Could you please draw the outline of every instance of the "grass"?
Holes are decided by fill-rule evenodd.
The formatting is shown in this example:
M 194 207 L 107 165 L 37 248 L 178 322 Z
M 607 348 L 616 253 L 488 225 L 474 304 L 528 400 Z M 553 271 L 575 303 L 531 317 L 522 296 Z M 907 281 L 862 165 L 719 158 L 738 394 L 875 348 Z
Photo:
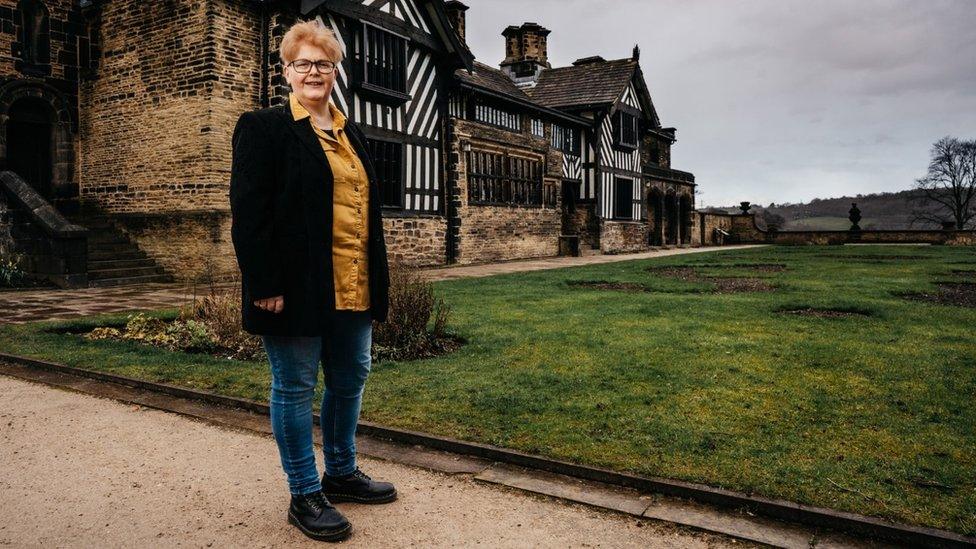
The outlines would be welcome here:
M 855 247 L 769 247 L 635 261 L 437 283 L 436 290 L 453 308 L 453 329 L 470 342 L 455 354 L 424 361 L 374 363 L 364 399 L 362 418 L 387 425 L 509 447 L 554 458 L 641 474 L 668 477 L 976 535 L 976 339 L 976 310 L 901 299 L 896 293 L 933 288 L 952 269 L 976 269 L 976 253 L 968 248 L 859 246 Z M 0 327 L 0 351 L 266 401 L 269 379 L 266 365 L 175 353 L 124 342 L 86 341 L 75 335 L 51 333 L 52 324 Z M 777 287 L 773 292 L 712 293 L 707 279 L 678 281 L 646 269 L 662 265 L 696 266 L 703 276 L 758 276 Z M 635 292 L 593 289 L 566 284 L 583 280 L 640 283 L 651 291 Z M 859 316 L 824 318 L 780 312 L 808 308 L 853 311 Z M 749 263 L 785 263 L 782 272 L 755 272 Z M 103 317 L 70 322 L 72 326 L 93 326 L 124 317 Z

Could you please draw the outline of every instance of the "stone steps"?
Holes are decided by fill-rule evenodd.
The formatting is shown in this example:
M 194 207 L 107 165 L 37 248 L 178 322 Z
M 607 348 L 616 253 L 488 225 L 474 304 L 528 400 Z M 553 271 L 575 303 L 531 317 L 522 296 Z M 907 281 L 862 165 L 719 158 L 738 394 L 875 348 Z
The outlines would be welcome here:
M 97 287 L 160 282 L 172 282 L 173 278 L 151 259 L 124 233 L 115 227 L 109 219 L 101 217 L 74 220 L 78 224 L 89 229 L 87 266 L 89 286 Z
M 108 257 L 104 255 L 97 259 L 93 259 L 89 256 L 88 263 L 89 271 L 98 271 L 110 269 L 136 268 L 143 267 L 156 267 L 155 262 L 148 258 L 141 251 L 137 253 L 142 257 L 124 258 L 118 258 Z
M 88 274 L 90 282 L 94 282 L 107 279 L 122 278 L 139 278 L 147 276 L 160 275 L 166 275 L 162 268 L 153 264 L 152 266 L 132 267 L 120 267 L 113 265 L 109 268 L 94 269 L 89 269 Z
M 111 278 L 107 278 L 89 282 L 90 286 L 95 287 L 102 287 L 126 285 L 152 283 L 167 283 L 173 281 L 172 276 L 164 274 L 162 275 L 153 275 Z

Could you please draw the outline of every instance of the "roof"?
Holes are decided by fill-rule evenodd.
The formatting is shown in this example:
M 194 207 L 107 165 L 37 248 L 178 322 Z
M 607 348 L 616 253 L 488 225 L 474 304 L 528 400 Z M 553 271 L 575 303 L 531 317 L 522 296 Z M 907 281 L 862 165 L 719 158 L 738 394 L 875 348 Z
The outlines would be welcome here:
M 627 86 L 631 80 L 638 65 L 638 61 L 627 59 L 605 61 L 598 59 L 593 61 L 573 66 L 542 70 L 535 86 L 528 91 L 533 101 L 545 106 L 557 108 L 613 103 Z
M 520 101 L 531 102 L 530 97 L 521 89 L 516 86 L 510 77 L 500 70 L 480 62 L 474 61 L 474 71 L 470 73 L 463 69 L 458 69 L 455 74 L 461 82 L 498 93 Z

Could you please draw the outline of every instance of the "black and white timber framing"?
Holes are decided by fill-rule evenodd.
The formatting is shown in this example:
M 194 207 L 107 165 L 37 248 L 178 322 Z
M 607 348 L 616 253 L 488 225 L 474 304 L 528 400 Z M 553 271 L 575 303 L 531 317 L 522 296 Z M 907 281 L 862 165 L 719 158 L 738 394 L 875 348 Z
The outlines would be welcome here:
M 344 47 L 345 59 L 339 69 L 332 98 L 337 107 L 363 127 L 378 163 L 386 211 L 449 217 L 447 200 L 452 182 L 447 181 L 447 129 L 450 118 L 476 122 L 491 128 L 547 139 L 550 147 L 561 152 L 562 193 L 573 192 L 573 202 L 592 205 L 593 214 L 602 221 L 648 221 L 648 187 L 653 182 L 667 182 L 669 193 L 694 194 L 694 175 L 669 169 L 670 146 L 674 141 L 674 128 L 662 128 L 638 62 L 638 49 L 631 58 L 607 61 L 597 56 L 577 60 L 571 67 L 551 68 L 544 59 L 526 57 L 502 64 L 502 70 L 475 62 L 459 34 L 455 33 L 442 0 L 301 0 L 302 18 L 316 18 L 334 31 Z M 494 191 L 479 194 L 472 204 L 522 204 L 527 194 L 498 197 Z M 477 176 L 488 182 L 497 175 L 489 157 L 480 157 Z M 505 32 L 538 32 L 544 38 L 548 31 L 531 22 L 520 27 L 509 27 Z M 528 64 L 536 68 L 518 74 Z M 531 173 L 543 173 L 532 164 Z M 520 153 L 511 144 L 513 157 Z M 541 194 L 532 192 L 532 202 Z
M 351 119 L 359 124 L 370 141 L 373 156 L 379 160 L 377 169 L 383 191 L 385 209 L 405 213 L 442 214 L 444 197 L 443 126 L 447 114 L 448 92 L 454 69 L 469 68 L 473 57 L 450 27 L 443 10 L 443 2 L 418 0 L 304 0 L 301 7 L 303 19 L 316 19 L 333 30 L 344 50 L 344 62 L 338 67 L 332 102 Z

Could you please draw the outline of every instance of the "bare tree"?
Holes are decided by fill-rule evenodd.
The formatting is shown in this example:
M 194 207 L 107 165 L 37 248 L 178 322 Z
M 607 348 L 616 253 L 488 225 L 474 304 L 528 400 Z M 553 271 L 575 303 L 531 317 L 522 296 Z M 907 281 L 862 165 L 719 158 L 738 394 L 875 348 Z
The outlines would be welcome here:
M 933 145 L 927 174 L 916 181 L 916 188 L 919 192 L 917 199 L 922 207 L 914 211 L 915 221 L 940 223 L 952 221 L 957 229 L 968 228 L 976 219 L 976 141 L 963 141 L 957 138 L 946 136 Z

